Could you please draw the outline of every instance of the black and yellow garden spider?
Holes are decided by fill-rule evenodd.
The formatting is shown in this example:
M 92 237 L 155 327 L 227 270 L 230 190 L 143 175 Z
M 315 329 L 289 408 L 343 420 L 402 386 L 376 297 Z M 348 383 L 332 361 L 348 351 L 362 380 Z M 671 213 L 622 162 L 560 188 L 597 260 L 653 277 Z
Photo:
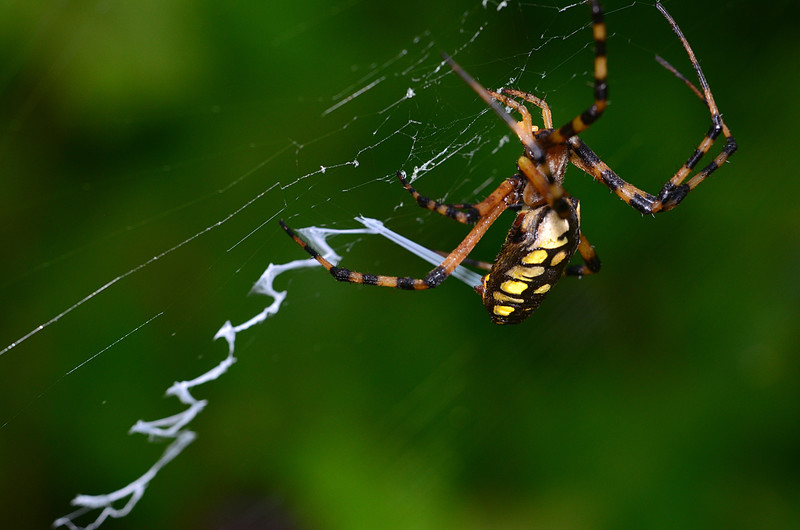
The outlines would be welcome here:
M 601 8 L 596 0 L 589 0 L 595 46 L 594 71 L 594 103 L 581 114 L 559 128 L 554 130 L 551 112 L 545 101 L 531 94 L 511 89 L 502 89 L 498 92 L 487 91 L 446 55 L 444 60 L 511 127 L 525 148 L 517 163 L 518 172 L 503 182 L 484 200 L 476 204 L 446 204 L 421 196 L 406 180 L 401 171 L 397 177 L 420 206 L 474 227 L 459 245 L 422 279 L 359 273 L 331 264 L 300 238 L 281 220 L 281 225 L 290 237 L 318 261 L 339 281 L 414 290 L 430 289 L 439 285 L 463 262 L 488 229 L 507 208 L 519 210 L 505 242 L 481 284 L 476 287 L 493 321 L 498 324 L 520 323 L 535 310 L 552 287 L 564 275 L 581 276 L 598 272 L 601 264 L 593 248 L 581 231 L 579 201 L 569 195 L 562 186 L 566 167 L 571 163 L 604 184 L 622 200 L 643 214 L 652 214 L 670 210 L 735 152 L 737 145 L 719 112 L 700 66 L 688 42 L 674 20 L 660 4 L 655 4 L 679 38 L 696 72 L 702 92 L 660 57 L 656 59 L 692 89 L 709 109 L 712 125 L 689 158 L 655 196 L 645 192 L 623 180 L 577 137 L 602 115 L 607 103 L 606 29 Z M 723 149 L 706 167 L 686 179 L 721 133 L 727 140 Z M 533 125 L 531 115 L 524 105 L 517 98 L 541 108 L 544 129 Z M 516 122 L 498 102 L 517 112 L 522 119 Z M 568 265 L 576 251 L 580 254 L 584 264 Z

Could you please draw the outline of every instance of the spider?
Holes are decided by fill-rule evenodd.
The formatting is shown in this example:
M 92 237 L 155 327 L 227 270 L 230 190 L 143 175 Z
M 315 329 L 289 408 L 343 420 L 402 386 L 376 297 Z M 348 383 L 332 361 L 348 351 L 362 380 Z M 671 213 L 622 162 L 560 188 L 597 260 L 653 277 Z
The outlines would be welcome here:
M 507 88 L 494 92 L 485 89 L 448 56 L 443 54 L 445 62 L 505 121 L 522 143 L 524 150 L 517 160 L 517 172 L 505 180 L 486 198 L 479 203 L 446 204 L 421 196 L 408 182 L 401 171 L 396 176 L 420 206 L 473 227 L 463 241 L 423 278 L 389 276 L 359 273 L 331 264 L 300 238 L 281 219 L 280 224 L 290 237 L 320 263 L 338 281 L 422 291 L 439 286 L 464 260 L 489 270 L 475 290 L 480 294 L 493 322 L 497 324 L 512 324 L 521 322 L 534 312 L 555 283 L 564 275 L 581 276 L 599 272 L 602 263 L 581 230 L 579 201 L 568 194 L 563 187 L 565 170 L 570 163 L 604 184 L 622 200 L 643 214 L 653 214 L 670 210 L 735 152 L 738 146 L 719 112 L 698 61 L 676 22 L 660 3 L 655 4 L 680 39 L 697 75 L 702 92 L 659 56 L 655 59 L 693 90 L 710 111 L 712 125 L 689 158 L 654 196 L 626 182 L 607 166 L 577 135 L 584 131 L 602 115 L 607 105 L 607 86 L 606 29 L 601 8 L 596 0 L 589 0 L 595 49 L 594 66 L 594 102 L 588 109 L 559 128 L 554 128 L 550 109 L 545 101 L 531 94 Z M 474 263 L 466 257 L 504 210 L 518 210 L 517 215 L 493 264 Z M 724 148 L 707 166 L 686 180 L 700 160 L 710 149 L 721 133 L 727 139 Z M 544 128 L 533 125 L 530 112 L 519 99 L 541 109 Z M 516 122 L 499 103 L 518 113 L 522 120 Z M 577 265 L 568 264 L 577 251 L 584 263 Z

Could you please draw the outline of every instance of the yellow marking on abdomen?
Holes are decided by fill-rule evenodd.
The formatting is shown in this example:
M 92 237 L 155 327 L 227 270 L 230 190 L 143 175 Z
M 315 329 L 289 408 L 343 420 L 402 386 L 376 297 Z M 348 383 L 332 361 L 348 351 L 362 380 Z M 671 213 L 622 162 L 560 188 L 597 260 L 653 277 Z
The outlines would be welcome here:
M 566 231 L 565 229 L 561 234 L 555 237 L 545 239 L 537 242 L 540 247 L 546 249 L 552 249 L 560 247 L 567 243 L 566 237 L 562 242 L 560 239 Z
M 493 311 L 495 315 L 502 316 L 507 316 L 513 312 L 516 309 L 510 306 L 496 305 L 498 306 L 494 306 Z
M 547 256 L 547 251 L 539 249 L 528 254 L 520 260 L 524 264 L 539 264 L 543 262 Z
M 533 292 L 535 293 L 533 294 L 542 294 L 546 293 L 550 290 L 551 286 L 550 284 L 544 284 Z
M 545 269 L 544 267 L 531 267 L 515 266 L 507 271 L 507 275 L 513 278 L 518 280 L 525 281 L 540 275 L 544 273 Z
M 524 290 L 528 288 L 528 284 L 520 281 L 513 281 L 509 280 L 502 283 L 500 288 L 507 293 L 517 295 L 521 294 Z
M 492 295 L 495 301 L 500 302 L 516 303 L 520 304 L 524 303 L 525 300 L 512 297 L 506 294 L 499 291 L 493 291 Z
M 552 259 L 550 263 L 551 266 L 554 266 L 561 262 L 566 256 L 566 252 L 562 251 L 559 251 Z

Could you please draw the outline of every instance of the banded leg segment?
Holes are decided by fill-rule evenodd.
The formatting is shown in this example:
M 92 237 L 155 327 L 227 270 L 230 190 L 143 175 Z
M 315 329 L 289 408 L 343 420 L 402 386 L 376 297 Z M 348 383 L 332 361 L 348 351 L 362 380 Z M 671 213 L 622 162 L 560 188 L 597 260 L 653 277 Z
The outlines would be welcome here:
M 344 282 L 381 286 L 409 290 L 417 290 L 426 289 L 430 287 L 425 280 L 408 277 L 402 277 L 368 274 L 357 272 L 341 267 L 337 267 L 324 258 L 313 248 L 296 234 L 291 228 L 287 226 L 283 220 L 280 220 L 280 225 L 291 238 L 323 266 L 336 280 Z
M 607 105 L 608 92 L 607 85 L 606 29 L 602 10 L 596 0 L 591 0 L 592 22 L 593 35 L 595 46 L 594 71 L 594 102 L 589 108 L 566 124 L 548 134 L 537 137 L 547 147 L 564 143 L 569 139 L 584 131 L 602 115 Z
M 421 195 L 408 182 L 402 172 L 398 172 L 397 177 L 405 188 L 414 198 L 419 206 L 455 220 L 464 224 L 476 224 L 481 217 L 487 215 L 492 208 L 499 202 L 505 200 L 506 196 L 519 190 L 522 180 L 518 177 L 512 177 L 508 179 L 482 201 L 476 204 L 466 203 L 455 204 L 439 202 Z M 507 202 L 507 208 L 514 208 L 516 203 Z
M 397 176 L 404 187 L 414 198 L 420 207 L 436 212 L 464 224 L 474 225 L 481 216 L 481 212 L 479 208 L 472 204 L 466 203 L 456 204 L 442 203 L 419 194 L 416 189 L 411 186 L 401 171 L 397 171 Z
M 488 229 L 508 206 L 516 204 L 520 180 L 513 178 L 505 181 L 488 197 L 478 205 L 485 211 L 465 238 L 444 260 L 440 265 L 434 268 L 422 279 L 418 278 L 378 275 L 357 272 L 341 267 L 335 266 L 323 257 L 280 219 L 281 226 L 290 237 L 316 260 L 338 281 L 395 288 L 406 290 L 420 290 L 433 288 L 441 284 L 469 254 Z
M 566 268 L 564 274 L 567 275 L 581 277 L 585 275 L 594 274 L 600 271 L 601 266 L 601 262 L 594 249 L 583 233 L 581 233 L 579 245 L 577 250 L 585 264 L 577 265 L 572 265 Z

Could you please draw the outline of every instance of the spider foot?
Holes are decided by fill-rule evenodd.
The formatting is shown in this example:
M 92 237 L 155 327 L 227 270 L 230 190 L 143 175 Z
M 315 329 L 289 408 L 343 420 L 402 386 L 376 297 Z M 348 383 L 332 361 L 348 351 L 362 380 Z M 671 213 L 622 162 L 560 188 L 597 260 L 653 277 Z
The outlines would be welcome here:
M 674 186 L 671 182 L 667 182 L 658 195 L 657 199 L 662 205 L 661 211 L 667 211 L 678 205 L 686 196 L 689 192 L 690 188 L 688 184 L 682 184 L 679 186 Z

